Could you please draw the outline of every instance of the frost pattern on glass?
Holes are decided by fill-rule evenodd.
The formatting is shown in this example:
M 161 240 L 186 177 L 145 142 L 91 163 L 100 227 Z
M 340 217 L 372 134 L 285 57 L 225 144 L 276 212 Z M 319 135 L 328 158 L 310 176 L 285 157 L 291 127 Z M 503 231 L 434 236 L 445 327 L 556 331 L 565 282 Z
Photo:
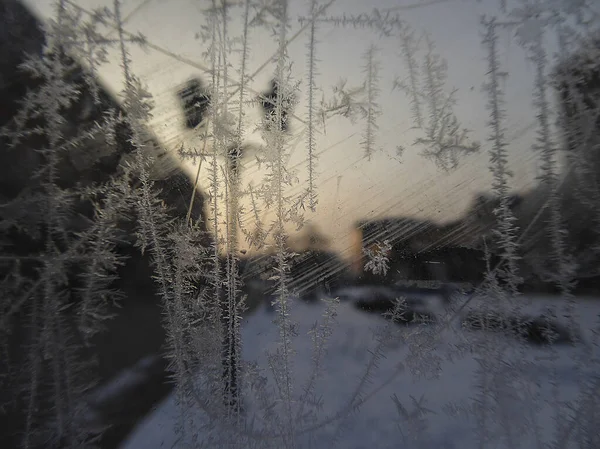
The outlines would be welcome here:
M 600 275 L 599 227 L 600 17 L 594 2 L 583 0 L 501 1 L 479 20 L 483 130 L 472 129 L 460 89 L 450 87 L 460 58 L 443 54 L 431 34 L 409 26 L 402 14 L 414 9 L 444 7 L 443 2 L 425 2 L 341 15 L 333 0 L 308 0 L 301 17 L 290 0 L 203 1 L 196 39 L 201 81 L 188 83 L 192 104 L 183 101 L 187 132 L 199 146 L 178 145 L 178 156 L 196 166 L 184 192 L 152 130 L 156 104 L 144 79 L 136 74 L 135 48 L 159 50 L 179 60 L 188 60 L 126 30 L 129 21 L 119 0 L 91 12 L 67 0 L 57 0 L 42 51 L 22 56 L 18 73 L 31 82 L 16 112 L 0 130 L 3 158 L 33 168 L 15 194 L 0 191 L 1 351 L 11 363 L 18 346 L 22 366 L 0 371 L 0 385 L 22 409 L 20 448 L 99 448 L 107 426 L 100 419 L 99 396 L 112 396 L 110 384 L 96 387 L 92 353 L 109 320 L 120 314 L 115 304 L 133 299 L 122 273 L 129 257 L 149 262 L 153 296 L 160 300 L 168 371 L 174 386 L 173 400 L 163 405 L 173 419 L 161 440 L 136 444 L 154 431 L 142 424 L 127 448 L 169 443 L 176 447 L 284 448 L 339 447 L 396 447 L 399 440 L 408 447 L 598 448 L 599 312 L 597 300 L 581 300 L 577 287 Z M 344 261 L 326 251 L 328 240 L 318 234 L 311 215 L 331 205 L 319 189 L 326 185 L 328 149 L 320 146 L 346 120 L 353 125 L 362 156 L 351 168 L 370 170 L 378 163 L 408 163 L 416 157 L 436 170 L 432 184 L 468 169 L 472 158 L 487 157 L 490 195 L 479 195 L 464 219 L 442 224 L 426 219 L 385 218 L 388 203 L 354 228 L 352 254 Z M 532 72 L 532 156 L 539 159 L 538 177 L 530 192 L 515 194 L 514 141 L 522 132 L 509 120 L 511 90 L 506 37 L 517 43 Z M 325 35 L 366 35 L 356 58 L 356 74 L 320 73 Z M 409 142 L 386 144 L 389 96 L 406 103 Z M 120 67 L 121 85 L 117 104 L 102 87 L 101 68 L 112 60 Z M 305 70 L 299 70 L 291 55 L 295 39 L 305 37 Z M 274 51 L 262 66 L 255 63 L 266 33 Z M 270 90 L 253 90 L 262 72 L 269 72 Z M 542 284 L 554 297 L 541 299 L 529 292 Z M 335 172 L 337 208 L 343 175 Z M 260 119 L 249 125 L 246 119 L 258 110 Z M 410 201 L 409 189 L 393 201 Z M 381 193 L 376 188 L 368 193 L 373 202 Z M 387 66 L 400 67 L 391 80 Z M 101 176 L 92 170 L 99 165 L 107 169 Z M 482 144 L 470 136 L 483 133 Z M 250 299 L 253 285 L 260 299 Z

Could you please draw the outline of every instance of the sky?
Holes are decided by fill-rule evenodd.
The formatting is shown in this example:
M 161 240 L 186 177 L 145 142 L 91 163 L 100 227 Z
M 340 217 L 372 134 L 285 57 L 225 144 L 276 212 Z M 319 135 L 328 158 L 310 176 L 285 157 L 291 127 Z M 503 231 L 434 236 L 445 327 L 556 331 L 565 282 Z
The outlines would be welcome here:
M 427 32 L 448 65 L 447 93 L 456 88 L 455 112 L 462 126 L 472 131 L 471 139 L 482 143 L 481 152 L 462 158 L 458 169 L 446 173 L 420 154 L 421 148 L 413 143 L 417 136 L 407 95 L 398 89 L 392 90 L 394 79 L 405 79 L 408 73 L 401 56 L 398 38 L 383 38 L 371 29 L 343 27 L 321 22 L 317 28 L 318 46 L 317 100 L 331 97 L 332 87 L 345 77 L 348 86 L 359 86 L 364 79 L 362 54 L 372 45 L 376 46 L 380 66 L 379 103 L 382 113 L 378 120 L 377 145 L 380 149 L 369 162 L 360 143 L 365 126 L 361 118 L 354 123 L 343 117 L 334 117 L 318 130 L 317 190 L 319 195 L 318 212 L 305 214 L 330 240 L 334 249 L 342 251 L 350 244 L 350 234 L 355 221 L 382 216 L 410 216 L 442 222 L 459 218 L 477 193 L 490 189 L 486 99 L 481 87 L 487 70 L 480 18 L 482 14 L 502 16 L 500 0 L 376 0 L 369 2 L 354 0 L 335 0 L 325 16 L 370 13 L 374 7 L 382 11 L 393 9 L 419 36 Z M 203 54 L 206 48 L 197 36 L 205 19 L 202 13 L 208 2 L 193 0 L 122 0 L 126 31 L 144 34 L 151 45 L 145 50 L 131 47 L 134 73 L 146 83 L 155 100 L 154 118 L 150 126 L 166 148 L 174 150 L 182 145 L 202 148 L 198 134 L 184 129 L 183 115 L 176 96 L 177 87 L 194 75 L 209 81 L 208 75 L 202 70 L 210 65 Z M 514 31 L 504 29 L 500 34 L 500 62 L 509 74 L 505 81 L 509 164 L 514 173 L 510 187 L 516 191 L 526 191 L 534 186 L 539 164 L 537 154 L 530 149 L 536 129 L 535 114 L 531 104 L 534 68 L 514 38 Z M 288 35 L 296 37 L 288 45 L 293 77 L 300 82 L 299 103 L 294 113 L 303 120 L 306 116 L 306 62 L 308 31 L 297 33 L 301 28 L 299 17 L 308 15 L 309 0 L 291 0 L 291 28 Z M 249 86 L 256 92 L 265 92 L 276 67 L 271 59 L 276 49 L 274 41 L 267 30 L 251 30 L 249 73 L 256 73 Z M 290 164 L 296 167 L 299 184 L 291 190 L 301 192 L 307 178 L 306 126 L 296 119 L 291 122 L 290 146 L 292 153 Z M 115 93 L 122 88 L 122 80 L 116 51 L 110 51 L 108 64 L 101 69 L 101 78 Z M 247 142 L 261 143 L 260 133 L 254 130 L 260 119 L 260 107 L 252 106 L 246 110 Z M 251 158 L 245 162 L 242 183 L 259 182 L 261 172 Z M 52 0 L 27 0 L 42 17 L 50 17 Z M 108 0 L 78 0 L 77 4 L 87 10 L 113 4 Z M 231 35 L 240 35 L 240 7 L 232 9 Z M 201 188 L 209 189 L 204 168 L 199 179 Z M 555 50 L 554 40 L 548 39 L 547 44 L 551 56 Z M 518 6 L 520 0 L 507 0 L 509 9 Z M 183 167 L 192 175 L 196 169 L 190 162 Z M 402 156 L 398 156 L 396 149 L 400 144 L 404 149 Z

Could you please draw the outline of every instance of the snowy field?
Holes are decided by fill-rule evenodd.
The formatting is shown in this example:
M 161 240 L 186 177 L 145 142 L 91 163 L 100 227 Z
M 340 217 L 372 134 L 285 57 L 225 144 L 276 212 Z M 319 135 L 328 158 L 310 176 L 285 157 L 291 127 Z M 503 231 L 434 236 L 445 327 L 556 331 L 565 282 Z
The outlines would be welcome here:
M 594 447 L 582 443 L 583 439 L 600 432 L 586 408 L 600 397 L 598 386 L 600 362 L 597 334 L 600 310 L 600 301 L 578 299 L 575 306 L 580 338 L 577 343 L 551 346 L 524 344 L 502 333 L 467 330 L 462 326 L 460 316 L 481 307 L 481 301 L 474 300 L 465 306 L 466 297 L 459 297 L 452 306 L 443 304 L 434 296 L 420 298 L 424 307 L 434 309 L 439 324 L 397 326 L 375 313 L 365 313 L 354 306 L 351 294 L 347 290 L 337 309 L 336 325 L 329 344 L 317 390 L 323 399 L 322 422 L 348 406 L 348 402 L 355 394 L 374 351 L 382 350 L 385 355 L 378 363 L 371 379 L 358 394 L 366 401 L 346 420 L 335 420 L 300 438 L 300 447 L 331 448 L 334 435 L 340 436 L 336 448 L 379 448 L 468 449 L 478 447 L 481 440 L 484 448 L 535 448 L 559 440 L 562 447 Z M 120 449 L 151 449 L 199 446 L 181 438 L 174 429 L 180 416 L 173 394 L 143 420 L 122 445 Z M 312 342 L 307 333 L 315 322 L 322 320 L 325 304 L 308 304 L 294 300 L 292 317 L 298 325 L 293 370 L 295 378 L 295 395 L 299 396 L 311 373 Z M 262 306 L 244 321 L 242 331 L 244 360 L 257 362 L 260 367 L 267 367 L 266 352 L 276 350 L 278 331 L 272 321 L 275 315 Z M 536 314 L 553 307 L 560 322 L 564 302 L 548 298 L 520 298 L 526 312 Z M 379 346 L 373 332 L 390 337 L 385 344 Z M 244 399 L 249 417 L 253 412 L 252 398 Z M 459 310 L 458 318 L 449 322 L 446 318 Z M 358 295 L 364 298 L 369 293 L 367 288 Z M 266 368 L 263 374 L 273 381 Z

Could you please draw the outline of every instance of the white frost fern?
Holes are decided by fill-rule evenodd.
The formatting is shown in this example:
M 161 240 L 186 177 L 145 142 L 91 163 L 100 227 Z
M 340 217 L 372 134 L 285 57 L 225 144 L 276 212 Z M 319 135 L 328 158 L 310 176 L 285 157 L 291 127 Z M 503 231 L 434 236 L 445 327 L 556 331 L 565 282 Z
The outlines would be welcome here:
M 370 161 L 376 150 L 376 140 L 378 127 L 377 118 L 382 114 L 378 104 L 379 88 L 379 72 L 380 70 L 378 58 L 378 51 L 375 46 L 371 46 L 363 55 L 364 63 L 363 70 L 365 74 L 366 108 L 364 112 L 365 118 L 365 128 L 361 142 L 367 159 Z
M 308 123 L 307 136 L 308 158 L 308 171 L 309 177 L 308 184 L 308 190 L 309 206 L 312 212 L 316 212 L 316 206 L 318 202 L 315 184 L 315 179 L 316 175 L 315 171 L 316 157 L 316 140 L 315 135 L 316 131 L 315 127 L 316 123 L 315 92 L 315 80 L 317 73 L 316 65 L 318 61 L 316 55 L 317 40 L 316 36 L 317 30 L 317 20 L 318 4 L 317 0 L 311 0 L 310 6 L 311 14 L 309 40 L 307 44 L 308 53 L 307 58 L 308 74 L 307 78 L 308 90 L 308 108 L 307 117 Z
M 494 231 L 502 256 L 505 261 L 505 267 L 499 269 L 502 280 L 506 282 L 508 291 L 513 296 L 518 295 L 518 286 L 523 282 L 518 273 L 519 250 L 516 220 L 510 207 L 509 188 L 508 180 L 513 175 L 508 168 L 507 146 L 503 124 L 506 115 L 503 103 L 503 93 L 500 83 L 500 78 L 503 73 L 500 68 L 497 47 L 498 43 L 496 19 L 487 20 L 481 19 L 486 31 L 483 42 L 488 52 L 488 80 L 484 86 L 488 94 L 488 102 L 487 107 L 490 113 L 490 119 L 488 123 L 490 130 L 489 140 L 491 144 L 490 153 L 490 169 L 493 175 L 493 181 L 492 188 L 499 201 L 499 206 L 494 210 L 497 220 L 497 227 Z
M 415 32 L 406 26 L 401 31 L 399 36 L 401 52 L 403 58 L 408 72 L 408 82 L 404 82 L 396 79 L 394 83 L 394 87 L 398 87 L 406 91 L 410 98 L 411 106 L 411 112 L 417 128 L 423 128 L 424 124 L 421 101 L 421 94 L 419 86 L 420 73 L 416 56 L 419 46 L 419 41 L 415 42 Z

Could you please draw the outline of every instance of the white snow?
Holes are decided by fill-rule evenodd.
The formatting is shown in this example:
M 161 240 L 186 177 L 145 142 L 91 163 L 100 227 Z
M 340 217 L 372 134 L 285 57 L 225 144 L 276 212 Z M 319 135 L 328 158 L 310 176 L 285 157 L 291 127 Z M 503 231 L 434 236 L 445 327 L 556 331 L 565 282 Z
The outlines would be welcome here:
M 390 325 L 397 341 L 386 349 L 386 354 L 362 396 L 375 392 L 347 423 L 338 446 L 345 449 L 360 448 L 386 448 L 469 449 L 477 446 L 477 413 L 464 414 L 463 408 L 471 408 L 479 391 L 475 386 L 478 353 L 469 349 L 460 353 L 455 350 L 459 344 L 485 342 L 502 345 L 503 362 L 523 363 L 522 368 L 505 378 L 498 376 L 494 381 L 504 393 L 498 398 L 502 410 L 508 413 L 520 448 L 536 447 L 538 442 L 550 442 L 555 436 L 556 400 L 574 400 L 580 392 L 578 387 L 597 370 L 599 351 L 597 345 L 592 344 L 590 329 L 597 327 L 600 305 L 599 301 L 577 301 L 577 309 L 583 327 L 587 328 L 585 345 L 555 347 L 556 361 L 549 360 L 550 350 L 532 346 L 519 346 L 505 339 L 480 332 L 468 332 L 456 326 L 440 329 L 432 327 L 406 327 Z M 323 375 L 318 382 L 318 392 L 323 395 L 324 405 L 321 416 L 326 417 L 345 407 L 356 388 L 369 360 L 370 352 L 377 345 L 372 331 L 389 325 L 382 317 L 356 310 L 349 300 L 338 305 L 337 325 L 330 342 Z M 124 443 L 120 449 L 144 449 L 186 447 L 174 430 L 179 415 L 173 394 L 157 407 L 156 411 L 143 420 Z M 260 367 L 267 367 L 265 351 L 276 349 L 278 332 L 272 321 L 275 316 L 263 307 L 245 321 L 242 330 L 244 360 L 257 361 Z M 306 333 L 315 321 L 320 321 L 325 308 L 323 304 L 312 305 L 294 301 L 292 315 L 299 327 L 299 336 L 295 342 L 296 357 L 294 363 L 295 388 L 298 395 L 311 371 L 312 342 Z M 417 402 L 433 412 L 424 416 L 425 427 L 418 428 L 412 436 L 408 420 L 402 420 L 392 398 L 395 394 L 409 415 Z M 498 415 L 489 418 L 489 447 L 508 447 L 501 433 L 502 418 Z M 332 447 L 329 439 L 338 426 L 334 423 L 317 431 L 312 447 Z M 576 358 L 584 355 L 589 363 L 578 368 Z M 541 303 L 543 308 L 556 300 L 534 300 L 530 303 Z M 552 388 L 553 375 L 558 379 L 557 391 Z M 436 336 L 435 343 L 426 343 Z M 529 398 L 537 394 L 536 401 Z

